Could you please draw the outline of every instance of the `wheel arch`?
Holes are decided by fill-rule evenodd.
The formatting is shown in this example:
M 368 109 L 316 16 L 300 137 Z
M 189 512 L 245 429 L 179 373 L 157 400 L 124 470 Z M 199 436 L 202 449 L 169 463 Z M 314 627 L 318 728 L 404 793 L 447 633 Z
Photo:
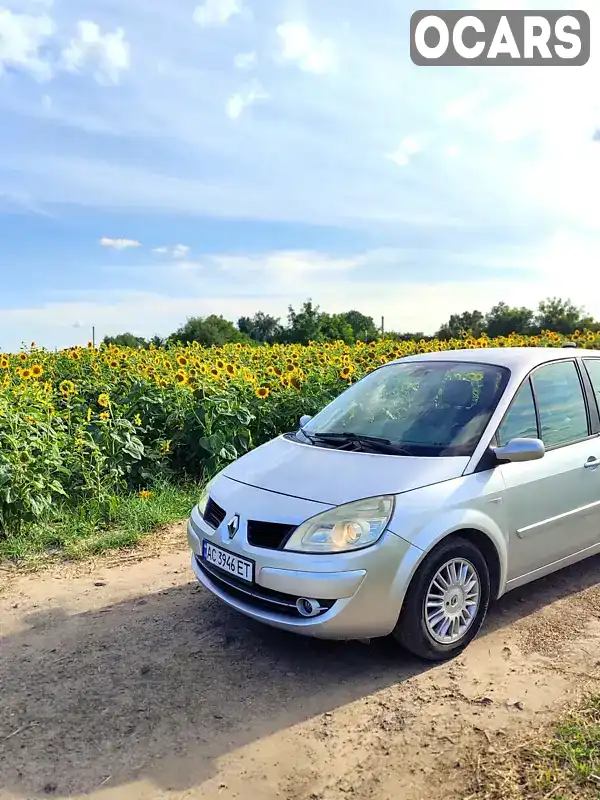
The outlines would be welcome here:
M 451 537 L 467 539 L 479 549 L 487 563 L 490 574 L 490 596 L 493 600 L 497 599 L 504 593 L 506 581 L 507 563 L 507 547 L 505 539 L 500 529 L 492 525 L 477 524 L 473 522 L 462 522 L 450 527 L 434 536 L 429 532 L 425 531 L 412 543 L 416 546 L 411 549 L 412 558 L 402 564 L 398 576 L 402 602 L 418 570 L 432 552 Z

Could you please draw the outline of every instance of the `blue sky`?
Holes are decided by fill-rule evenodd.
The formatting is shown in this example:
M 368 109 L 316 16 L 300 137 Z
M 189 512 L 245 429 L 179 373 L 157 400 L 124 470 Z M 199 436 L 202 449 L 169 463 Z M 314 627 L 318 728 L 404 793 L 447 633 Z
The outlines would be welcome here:
M 590 291 L 600 259 L 600 143 L 593 138 L 600 127 L 599 52 L 582 68 L 418 68 L 409 61 L 408 23 L 415 6 L 403 0 L 175 0 L 80 0 L 0 0 L 0 349 L 16 349 L 22 341 L 57 347 L 86 342 L 94 325 L 97 337 L 129 330 L 145 335 L 170 333 L 190 315 L 220 313 L 232 320 L 260 309 L 282 317 L 309 296 L 329 312 L 358 308 L 395 329 L 433 331 L 453 311 L 489 307 L 498 300 L 533 306 L 547 295 L 569 296 L 600 318 L 600 294 Z M 432 2 L 427 8 L 585 8 L 596 22 L 592 2 Z

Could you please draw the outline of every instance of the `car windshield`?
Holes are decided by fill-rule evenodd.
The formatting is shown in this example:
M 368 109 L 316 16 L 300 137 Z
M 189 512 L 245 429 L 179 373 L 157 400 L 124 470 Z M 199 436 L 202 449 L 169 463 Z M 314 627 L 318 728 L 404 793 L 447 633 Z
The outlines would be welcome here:
M 359 437 L 377 437 L 398 448 L 398 455 L 435 456 L 471 455 L 477 444 L 507 384 L 510 372 L 502 367 L 485 364 L 441 361 L 416 361 L 392 363 L 374 371 L 345 391 L 301 428 L 307 440 L 326 446 L 337 446 L 345 440 L 340 436 L 327 439 L 327 434 L 348 434 L 347 439 L 356 443 Z

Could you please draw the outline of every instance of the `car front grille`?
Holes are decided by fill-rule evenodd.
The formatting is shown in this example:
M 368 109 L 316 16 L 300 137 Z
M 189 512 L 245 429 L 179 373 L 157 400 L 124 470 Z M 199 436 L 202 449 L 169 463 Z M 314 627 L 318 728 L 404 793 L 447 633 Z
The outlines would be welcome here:
M 259 609 L 286 615 L 297 618 L 303 618 L 295 605 L 300 597 L 279 592 L 254 584 L 246 584 L 233 576 L 204 561 L 200 556 L 196 556 L 196 562 L 201 571 L 226 595 Z M 321 610 L 318 617 L 331 609 L 336 600 L 330 600 L 318 599 Z
M 211 527 L 215 529 L 222 523 L 227 512 L 219 506 L 212 498 L 209 497 L 203 517 L 204 521 Z
M 291 533 L 295 530 L 295 526 L 276 523 L 257 521 L 248 521 L 247 526 L 247 535 L 249 544 L 256 547 L 270 549 L 282 549 Z

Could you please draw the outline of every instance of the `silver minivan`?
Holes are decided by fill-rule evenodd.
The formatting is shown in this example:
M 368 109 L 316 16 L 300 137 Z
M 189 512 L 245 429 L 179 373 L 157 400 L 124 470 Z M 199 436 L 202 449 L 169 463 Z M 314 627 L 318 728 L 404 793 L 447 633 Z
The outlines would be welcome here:
M 600 551 L 600 352 L 559 348 L 501 348 L 437 352 L 406 357 L 380 367 L 347 389 L 313 418 L 304 417 L 295 431 L 281 435 L 230 464 L 209 483 L 188 522 L 193 571 L 200 583 L 231 607 L 261 622 L 300 634 L 335 639 L 365 639 L 393 634 L 406 649 L 425 659 L 438 660 L 456 655 L 478 634 L 490 602 L 513 589 Z

